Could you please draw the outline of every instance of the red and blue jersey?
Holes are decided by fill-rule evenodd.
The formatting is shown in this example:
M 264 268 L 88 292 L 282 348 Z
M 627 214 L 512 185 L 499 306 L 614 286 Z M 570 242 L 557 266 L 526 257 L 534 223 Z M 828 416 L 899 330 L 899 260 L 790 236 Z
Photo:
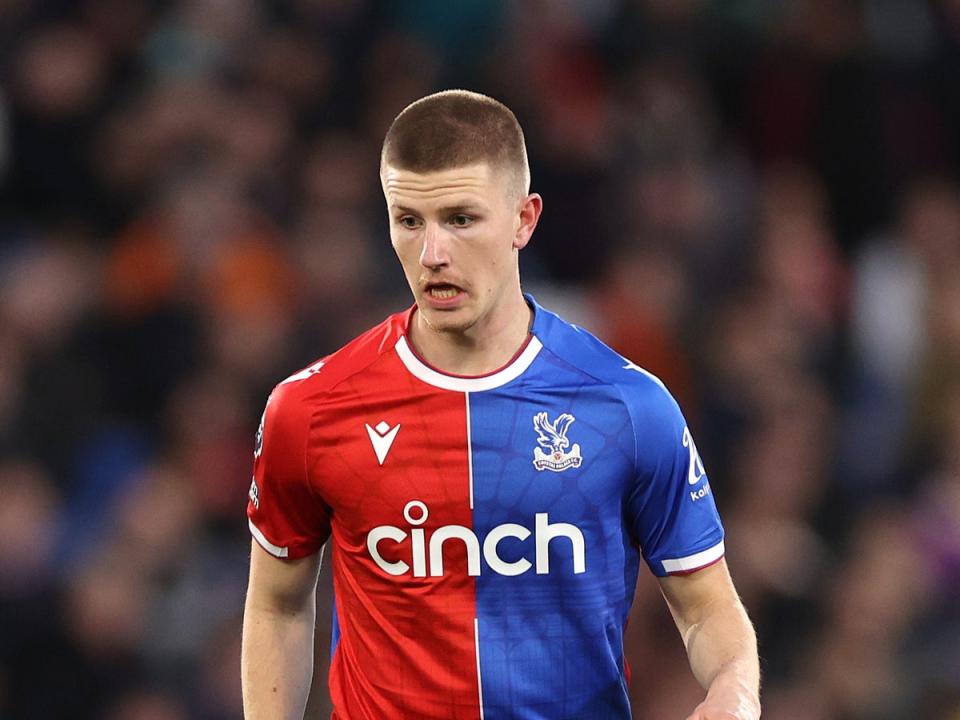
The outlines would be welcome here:
M 659 380 L 528 298 L 535 314 L 529 341 L 508 365 L 488 376 L 450 376 L 428 366 L 411 348 L 406 332 L 415 308 L 391 317 L 335 353 L 278 384 L 268 401 L 258 438 L 248 513 L 251 532 L 264 549 L 278 557 L 297 558 L 329 548 L 335 595 L 334 642 L 329 682 L 336 720 L 425 719 L 630 718 L 622 637 L 642 558 L 656 576 L 692 572 L 723 556 L 723 532 L 704 468 L 680 409 Z

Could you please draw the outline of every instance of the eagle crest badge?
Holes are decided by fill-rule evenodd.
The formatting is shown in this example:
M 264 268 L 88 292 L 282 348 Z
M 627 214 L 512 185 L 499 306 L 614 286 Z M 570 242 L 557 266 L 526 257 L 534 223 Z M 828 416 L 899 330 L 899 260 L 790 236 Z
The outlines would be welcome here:
M 571 424 L 575 421 L 575 417 L 569 413 L 562 413 L 555 422 L 551 423 L 546 412 L 540 412 L 535 415 L 533 419 L 534 428 L 538 434 L 537 442 L 540 447 L 534 448 L 534 455 L 533 464 L 538 471 L 548 470 L 558 472 L 581 466 L 582 461 L 579 444 L 575 443 L 571 446 L 567 433 Z

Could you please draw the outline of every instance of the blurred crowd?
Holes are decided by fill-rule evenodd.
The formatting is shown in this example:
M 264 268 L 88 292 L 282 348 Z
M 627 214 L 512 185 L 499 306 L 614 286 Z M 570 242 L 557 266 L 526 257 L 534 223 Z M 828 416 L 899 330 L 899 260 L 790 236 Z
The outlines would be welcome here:
M 663 378 L 681 402 L 699 443 L 728 533 L 728 563 L 760 635 L 766 717 L 776 720 L 957 720 L 960 716 L 960 111 L 960 2 L 953 0 L 139 0 L 0 0 L 0 717 L 4 720 L 223 720 L 240 718 L 239 639 L 249 548 L 245 509 L 254 431 L 272 385 L 410 302 L 400 269 L 392 257 L 377 176 L 379 146 L 390 119 L 410 101 L 439 88 L 466 87 L 493 95 L 513 107 L 526 131 L 534 188 L 546 199 L 543 220 L 522 260 L 525 289 Z M 629 629 L 636 719 L 684 718 L 701 696 L 654 580 L 642 579 Z M 307 717 L 329 717 L 325 681 L 331 599 L 326 569 L 319 596 L 317 674 Z

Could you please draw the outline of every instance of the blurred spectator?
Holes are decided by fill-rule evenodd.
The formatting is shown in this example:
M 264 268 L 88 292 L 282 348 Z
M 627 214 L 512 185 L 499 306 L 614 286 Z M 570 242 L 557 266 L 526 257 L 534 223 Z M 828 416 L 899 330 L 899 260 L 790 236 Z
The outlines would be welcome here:
M 0 464 L 0 497 L 4 498 L 0 506 L 0 605 L 16 605 L 18 601 L 28 601 L 38 593 L 48 590 L 54 578 L 53 565 L 53 553 L 58 535 L 61 499 L 58 492 L 39 466 L 26 461 L 9 459 Z M 5 626 L 12 618 L 12 613 L 4 612 Z
M 941 404 L 958 375 L 954 372 L 957 347 L 956 319 L 958 303 L 955 274 L 948 269 L 960 265 L 960 189 L 952 182 L 932 181 L 913 184 L 904 199 L 896 232 L 867 246 L 857 263 L 852 325 L 854 364 L 846 432 L 849 439 L 843 458 L 846 471 L 843 482 L 853 487 L 891 487 L 911 481 L 903 477 L 908 454 L 926 448 L 933 430 L 941 424 L 944 410 Z

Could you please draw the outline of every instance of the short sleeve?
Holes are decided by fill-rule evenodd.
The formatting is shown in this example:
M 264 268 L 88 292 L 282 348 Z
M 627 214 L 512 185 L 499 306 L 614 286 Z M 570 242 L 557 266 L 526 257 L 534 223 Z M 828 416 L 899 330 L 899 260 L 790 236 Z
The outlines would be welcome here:
M 268 400 L 257 432 L 254 451 L 253 479 L 250 487 L 247 512 L 250 531 L 261 547 L 276 557 L 293 559 L 318 552 L 330 533 L 329 509 L 311 486 L 306 467 L 306 452 L 309 430 L 309 409 L 282 383 L 274 391 Z
M 627 503 L 627 510 L 633 533 L 652 572 L 657 576 L 690 573 L 714 563 L 724 555 L 724 533 L 707 475 L 688 426 L 675 400 L 658 381 L 650 380 L 649 384 L 639 388 L 629 402 L 636 438 L 636 479 Z

